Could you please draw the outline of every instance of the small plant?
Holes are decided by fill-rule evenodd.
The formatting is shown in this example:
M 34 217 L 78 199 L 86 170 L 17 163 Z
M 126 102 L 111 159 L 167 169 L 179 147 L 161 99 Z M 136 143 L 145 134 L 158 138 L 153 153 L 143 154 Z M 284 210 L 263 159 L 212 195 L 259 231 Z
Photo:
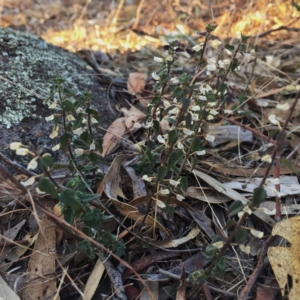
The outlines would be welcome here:
M 95 124 L 97 124 L 100 118 L 97 112 L 90 107 L 90 94 L 86 93 L 80 97 L 76 97 L 72 92 L 63 88 L 65 81 L 61 78 L 56 78 L 53 91 L 50 98 L 44 103 L 56 112 L 45 119 L 48 121 L 53 121 L 54 125 L 50 138 L 54 139 L 59 136 L 59 143 L 51 149 L 54 151 L 61 149 L 67 151 L 70 157 L 69 163 L 65 164 L 53 162 L 52 157 L 49 153 L 42 154 L 43 148 L 36 152 L 30 151 L 27 147 L 17 142 L 10 144 L 10 149 L 15 150 L 17 155 L 27 155 L 32 158 L 28 165 L 27 169 L 35 169 L 39 166 L 43 172 L 36 177 L 32 177 L 22 184 L 26 186 L 34 184 L 35 180 L 39 180 L 37 188 L 37 192 L 41 194 L 48 194 L 59 201 L 60 207 L 65 220 L 71 224 L 77 219 L 80 223 L 82 232 L 116 253 L 118 255 L 122 255 L 125 248 L 123 241 L 117 241 L 114 235 L 105 231 L 102 227 L 102 222 L 112 217 L 104 214 L 100 209 L 90 206 L 90 202 L 98 198 L 99 194 L 94 194 L 91 188 L 94 182 L 101 180 L 98 164 L 108 164 L 101 155 L 102 151 L 102 139 L 95 137 Z M 52 173 L 59 169 L 68 169 L 70 172 L 70 179 L 65 187 L 58 185 L 52 176 Z M 88 240 L 83 240 L 76 245 L 82 250 L 91 258 L 95 258 L 94 247 Z
M 144 225 L 154 200 L 162 196 L 168 199 L 175 196 L 178 202 L 186 198 L 189 185 L 188 174 L 192 173 L 198 162 L 206 153 L 208 144 L 214 142 L 215 136 L 208 129 L 210 124 L 224 118 L 223 114 L 249 117 L 250 112 L 245 110 L 245 105 L 249 95 L 248 85 L 238 98 L 238 104 L 226 110 L 226 98 L 230 90 L 227 85 L 228 76 L 240 77 L 238 72 L 241 59 L 246 57 L 249 63 L 257 60 L 254 52 L 247 53 L 245 43 L 249 37 L 241 35 L 237 45 L 223 45 L 212 33 L 216 26 L 208 25 L 205 32 L 198 34 L 205 40 L 191 48 L 185 48 L 176 41 L 164 47 L 167 52 L 166 58 L 154 57 L 154 61 L 160 63 L 159 69 L 151 74 L 154 81 L 152 102 L 148 104 L 146 117 L 133 123 L 134 131 L 144 127 L 143 141 L 135 142 L 138 158 L 133 166 L 145 181 L 152 184 L 147 207 L 147 211 L 141 219 Z M 69 152 L 70 162 L 66 165 L 52 162 L 51 154 L 34 153 L 19 143 L 12 143 L 10 148 L 18 154 L 32 156 L 27 169 L 34 169 L 39 165 L 43 172 L 39 177 L 38 192 L 48 194 L 59 201 L 65 220 L 72 224 L 76 218 L 82 224 L 81 231 L 121 256 L 125 248 L 123 241 L 116 241 L 116 237 L 102 228 L 101 223 L 109 217 L 100 210 L 89 204 L 100 196 L 93 193 L 91 186 L 102 179 L 101 175 L 98 171 L 98 164 L 107 164 L 101 153 L 103 140 L 95 134 L 99 116 L 90 105 L 90 95 L 87 93 L 77 98 L 73 93 L 63 88 L 64 80 L 57 77 L 52 95 L 45 103 L 56 112 L 45 119 L 53 121 L 54 125 L 50 138 L 59 138 L 59 143 L 51 150 L 56 151 L 60 149 Z M 263 186 L 277 154 L 284 148 L 286 123 L 277 135 L 273 154 L 263 156 L 261 160 L 268 163 L 268 169 L 259 187 L 254 190 L 253 199 L 247 203 L 235 200 L 229 208 L 228 215 L 229 219 L 224 229 L 231 229 L 231 233 L 225 241 L 217 237 L 205 248 L 204 255 L 212 261 L 207 269 L 190 274 L 188 280 L 194 284 L 202 284 L 211 274 L 223 276 L 226 270 L 225 253 L 229 246 L 238 246 L 244 253 L 249 253 L 249 247 L 243 245 L 249 232 L 260 239 L 264 233 L 243 226 L 245 218 L 257 210 L 267 196 Z M 175 76 L 172 70 L 181 52 L 186 52 L 196 64 L 194 76 L 185 73 Z M 59 186 L 52 177 L 52 172 L 60 168 L 68 168 L 71 174 L 71 180 L 64 186 Z M 89 241 L 85 240 L 78 243 L 78 248 L 84 250 L 87 255 L 94 258 L 94 247 Z M 168 216 L 173 216 L 174 210 L 167 199 L 164 210 Z M 36 178 L 32 177 L 24 185 L 32 185 Z M 157 220 L 157 208 L 153 219 Z M 54 95 L 59 95 L 54 102 Z M 274 124 L 280 124 L 275 119 Z

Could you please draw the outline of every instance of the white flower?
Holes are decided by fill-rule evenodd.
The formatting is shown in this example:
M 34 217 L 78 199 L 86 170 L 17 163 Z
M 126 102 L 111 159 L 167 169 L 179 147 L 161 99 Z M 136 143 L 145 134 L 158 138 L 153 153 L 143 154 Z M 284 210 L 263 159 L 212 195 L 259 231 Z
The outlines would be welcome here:
M 78 113 L 82 113 L 83 112 L 83 108 L 80 107 L 76 109 L 77 114 Z
M 75 121 L 75 119 L 73 115 L 67 115 L 67 120 L 70 121 Z
M 289 110 L 290 107 L 288 103 L 284 103 L 286 104 L 277 104 L 276 107 L 277 109 L 285 111 Z
M 27 180 L 23 182 L 20 183 L 24 186 L 28 186 L 34 184 L 35 180 L 35 179 L 34 175 L 33 177 L 31 177 Z
M 215 138 L 214 136 L 207 134 L 206 133 L 205 139 L 210 142 L 214 142 Z
M 59 128 L 57 125 L 56 127 L 54 127 L 52 132 L 49 137 L 52 139 L 58 136 L 58 132 Z
M 241 244 L 240 243 L 239 247 L 241 251 L 249 255 L 250 253 L 250 249 L 251 251 L 250 246 L 245 246 Z
M 191 114 L 192 116 L 192 120 L 194 121 L 198 121 L 199 119 L 199 115 L 197 114 Z
M 51 115 L 45 118 L 46 121 L 50 121 L 54 119 L 54 115 Z
M 229 110 L 224 110 L 224 113 L 227 114 L 232 114 L 233 112 L 234 111 L 227 109 Z
M 250 215 L 254 212 L 250 209 L 250 207 L 246 205 L 243 209 L 243 212 L 248 213 L 246 214 Z
M 203 44 L 198 44 L 194 46 L 193 45 L 192 50 L 193 50 L 197 52 L 201 50 L 202 50 L 203 46 Z
M 210 109 L 209 112 L 209 113 L 213 115 L 217 115 L 218 113 L 218 111 L 214 109 Z
M 12 150 L 17 150 L 18 149 L 23 145 L 19 142 L 14 142 L 10 143 L 10 149 Z
M 170 83 L 173 84 L 178 84 L 180 82 L 178 78 L 176 77 L 174 77 L 170 79 Z
M 225 48 L 224 50 L 227 55 L 232 56 L 233 53 L 229 50 Z
M 261 161 L 271 163 L 272 161 L 272 157 L 271 156 L 267 154 L 268 155 L 264 155 L 261 159 Z
M 186 128 L 185 129 L 184 127 L 183 132 L 185 135 L 190 135 L 194 134 L 194 131 L 190 130 Z
M 148 177 L 147 175 L 143 175 L 142 178 L 144 180 L 148 182 L 151 182 L 152 181 L 152 177 Z
M 213 107 L 217 104 L 214 102 L 208 102 L 206 105 L 209 107 Z
M 159 75 L 158 76 L 156 72 L 152 72 L 152 78 L 157 81 L 159 81 L 161 79 Z
M 52 151 L 54 151 L 54 152 L 60 149 L 61 145 L 60 143 L 58 144 L 53 147 L 52 146 Z
M 162 58 L 154 56 L 154 61 L 158 62 L 162 62 L 165 60 Z
M 196 155 L 202 156 L 200 155 L 205 155 L 206 154 L 206 150 L 200 150 L 202 151 L 198 151 L 194 152 L 196 153 Z
M 214 40 L 209 44 L 213 47 L 211 48 L 217 49 L 222 42 L 218 40 Z
M 269 121 L 273 124 L 278 125 L 279 128 L 281 128 L 280 123 L 276 118 L 277 117 L 273 114 L 272 114 L 268 116 Z
M 96 148 L 94 142 L 94 141 L 90 144 L 90 148 L 88 149 L 92 150 L 95 150 Z
M 177 200 L 181 201 L 185 199 L 182 195 L 178 194 L 176 194 L 176 196 Z
M 166 100 L 162 100 L 165 108 L 166 108 L 170 106 L 170 102 Z
M 79 127 L 80 128 L 78 128 L 75 130 L 73 130 L 73 133 L 77 135 L 81 135 L 83 131 L 83 129 Z
M 33 158 L 35 159 L 32 159 L 29 163 L 27 167 L 28 170 L 32 169 L 32 170 L 36 169 L 37 165 L 38 167 L 37 158 Z
M 170 181 L 169 181 L 171 185 L 175 186 L 175 187 L 179 185 L 180 183 L 180 179 L 177 181 L 170 179 Z
M 91 123 L 95 124 L 99 122 L 98 121 L 96 118 L 92 117 L 91 119 Z
M 268 178 L 267 180 L 266 178 L 266 183 L 271 184 L 275 184 L 273 185 L 280 184 L 280 178 Z
M 82 120 L 82 124 L 87 124 L 88 122 L 86 118 L 83 118 Z
M 250 229 L 251 234 L 256 237 L 261 238 L 264 236 L 264 233 L 260 231 L 254 229 Z
M 37 195 L 38 194 L 43 195 L 41 194 L 46 194 L 46 193 L 42 191 L 38 188 L 36 188 Z
M 136 122 L 135 122 L 133 127 L 137 129 L 141 128 L 142 127 L 140 123 Z
M 210 71 L 215 71 L 217 69 L 215 64 L 210 64 L 208 65 L 207 66 L 207 70 Z
M 219 241 L 212 244 L 212 245 L 217 248 L 220 249 L 223 247 L 224 243 L 223 241 Z
M 179 108 L 177 107 L 175 107 L 167 113 L 170 115 L 175 115 L 179 112 Z
M 173 103 L 177 103 L 177 99 L 176 96 L 173 100 Z
M 213 57 L 211 57 L 207 59 L 208 64 L 216 64 L 216 59 Z
M 200 111 L 200 106 L 196 105 L 192 106 L 190 106 L 190 110 L 195 111 Z
M 85 150 L 79 148 L 75 149 L 75 151 L 74 151 L 76 155 L 80 156 L 81 155 L 85 152 L 83 151 Z
M 29 152 L 30 151 L 26 148 L 19 148 L 16 150 L 16 154 L 22 156 L 24 156 L 28 154 Z
M 218 61 L 219 68 L 223 68 L 224 70 L 224 62 L 221 60 Z
M 199 96 L 199 99 L 203 101 L 207 101 L 207 97 L 205 96 L 201 96 L 203 95 Z
M 167 189 L 163 189 L 159 191 L 161 192 L 160 193 L 163 195 L 167 195 L 171 192 Z
M 205 118 L 209 121 L 214 119 L 214 116 L 210 115 L 209 115 Z
M 170 55 L 166 58 L 166 61 L 168 61 L 172 62 L 173 61 L 173 57 L 174 56 Z
M 49 106 L 49 109 L 53 109 L 56 108 L 57 104 L 58 103 L 54 102 Z
M 232 62 L 228 59 L 224 59 L 223 62 L 225 65 L 228 65 Z
M 184 145 L 180 142 L 177 143 L 177 148 L 179 149 L 183 149 L 184 147 Z
M 165 142 L 164 138 L 160 135 L 158 135 L 157 138 L 158 142 L 161 143 L 165 143 Z

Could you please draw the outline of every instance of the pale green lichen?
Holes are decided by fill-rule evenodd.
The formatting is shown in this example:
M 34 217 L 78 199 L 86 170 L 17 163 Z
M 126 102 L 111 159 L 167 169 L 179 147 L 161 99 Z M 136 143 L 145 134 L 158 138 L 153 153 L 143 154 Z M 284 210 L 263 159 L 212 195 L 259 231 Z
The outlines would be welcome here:
M 53 86 L 53 79 L 59 76 L 65 79 L 66 87 L 76 93 L 80 93 L 79 85 L 82 84 L 86 87 L 93 85 L 93 77 L 85 72 L 85 63 L 74 54 L 65 51 L 49 44 L 38 37 L 30 34 L 13 30 L 9 28 L 0 28 L 0 124 L 5 124 L 8 128 L 18 123 L 27 117 L 34 118 L 40 117 L 39 112 L 39 107 L 50 94 Z

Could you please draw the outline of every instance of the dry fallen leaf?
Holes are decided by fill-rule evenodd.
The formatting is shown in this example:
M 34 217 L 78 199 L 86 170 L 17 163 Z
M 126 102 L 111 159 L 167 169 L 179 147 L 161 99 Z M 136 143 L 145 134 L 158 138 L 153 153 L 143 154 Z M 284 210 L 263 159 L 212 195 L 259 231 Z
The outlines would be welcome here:
M 93 270 L 90 275 L 86 284 L 84 291 L 84 295 L 86 300 L 91 300 L 95 292 L 104 273 L 105 269 L 105 268 L 102 262 L 99 258 L 94 266 Z
M 125 117 L 121 117 L 123 118 L 119 118 L 112 123 L 107 130 L 107 131 L 103 138 L 103 143 L 102 147 L 103 147 L 102 155 L 103 157 L 109 154 L 119 143 L 122 137 L 126 131 L 125 121 Z
M 120 155 L 114 159 L 104 178 L 104 191 L 117 208 L 119 212 L 127 218 L 127 217 L 138 222 L 142 222 L 144 218 L 144 215 L 140 213 L 137 208 L 129 204 L 122 202 L 117 199 L 118 195 L 122 197 L 122 191 L 120 187 L 121 179 L 120 169 L 122 165 L 130 155 L 124 154 L 125 155 Z M 145 220 L 144 224 L 151 227 L 155 225 L 162 230 L 167 234 L 169 234 L 165 228 L 157 221 L 153 217 L 147 216 Z
M 55 226 L 53 222 L 45 215 L 43 215 L 42 221 L 40 224 L 40 229 L 32 254 L 28 263 L 26 281 L 24 285 L 23 295 L 22 299 L 26 300 L 39 299 L 44 299 L 51 296 L 56 295 L 57 300 L 59 300 L 59 295 L 57 295 L 56 278 L 55 274 L 56 270 L 55 259 L 56 261 L 56 255 L 55 251 L 56 247 L 56 239 Z
M 144 88 L 146 84 L 147 76 L 147 74 L 143 73 L 136 72 L 134 73 L 130 73 L 128 78 L 127 85 L 127 90 L 132 94 L 137 94 L 141 92 Z
M 299 299 L 300 291 L 300 256 L 299 252 L 300 244 L 299 234 L 300 230 L 300 216 L 286 219 L 278 223 L 274 226 L 272 231 L 272 235 L 278 235 L 283 237 L 292 245 L 289 247 L 270 247 L 268 250 L 268 258 L 269 260 L 280 288 L 281 288 L 282 295 L 283 297 L 285 293 L 284 289 L 287 283 L 288 275 L 292 277 L 292 287 L 290 288 L 289 297 L 290 300 L 295 300 Z

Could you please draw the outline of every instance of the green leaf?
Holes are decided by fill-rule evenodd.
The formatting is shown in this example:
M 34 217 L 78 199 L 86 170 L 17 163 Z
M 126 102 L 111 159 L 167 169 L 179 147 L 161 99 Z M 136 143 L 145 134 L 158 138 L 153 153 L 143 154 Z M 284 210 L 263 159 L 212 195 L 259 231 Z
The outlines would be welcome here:
M 182 102 L 181 100 L 182 104 L 182 109 L 185 111 L 187 111 L 188 107 L 189 108 L 191 100 L 190 98 L 182 98 Z
M 291 6 L 293 6 L 298 10 L 296 11 L 300 11 L 300 5 L 299 5 L 293 0 L 291 4 L 293 5 Z
M 168 133 L 168 145 L 171 145 L 176 143 L 178 139 L 178 134 L 176 129 L 174 130 L 170 130 Z
M 200 269 L 202 270 L 198 270 L 194 272 L 193 272 L 188 276 L 187 281 L 193 285 L 199 286 L 203 284 L 207 278 L 206 274 L 205 273 L 204 269 Z
M 284 165 L 290 169 L 292 173 L 294 173 L 298 175 L 299 175 L 299 171 L 298 167 L 296 167 L 294 163 L 289 160 L 287 160 L 287 159 L 283 157 L 280 159 L 280 163 Z
M 82 125 L 83 115 L 82 113 L 79 113 L 77 117 L 75 123 L 74 121 L 73 130 L 74 130 L 78 128 Z
M 200 151 L 204 149 L 202 145 L 202 143 L 199 137 L 195 137 L 192 142 L 191 147 L 191 153 L 198 151 Z
M 90 148 L 89 144 L 88 144 L 83 141 L 79 139 L 75 139 L 73 142 L 74 146 L 85 149 L 89 149 Z
M 226 230 L 236 225 L 236 224 L 235 220 L 231 219 L 229 219 L 225 225 L 223 229 Z
M 247 230 L 242 228 L 238 228 L 235 234 L 235 242 L 238 244 L 243 244 L 247 237 L 248 232 Z
M 89 202 L 96 199 L 100 197 L 100 195 L 98 194 L 85 193 L 82 193 L 78 194 L 78 196 L 82 202 Z
M 214 246 L 210 244 L 211 245 L 208 245 L 203 253 L 205 257 L 209 258 L 213 258 L 215 256 L 217 249 L 218 251 L 217 247 Z
M 98 114 L 96 110 L 89 108 L 88 108 L 84 111 L 88 114 L 93 115 L 97 115 Z
M 156 134 L 158 135 L 160 132 L 160 124 L 158 120 L 153 120 L 153 128 Z
M 62 102 L 62 109 L 66 112 L 72 112 L 74 110 L 72 102 L 68 101 L 70 100 L 66 100 Z
M 69 224 L 73 224 L 75 216 L 74 217 L 74 212 L 71 208 L 67 208 L 63 210 L 63 214 L 65 221 L 69 223 Z
M 225 47 L 227 49 L 232 52 L 236 49 L 235 48 L 233 45 L 226 44 Z
M 227 266 L 225 261 L 224 257 L 222 257 L 217 261 L 216 265 L 217 269 L 221 271 L 225 271 Z
M 177 150 L 173 151 L 170 155 L 168 159 L 167 168 L 170 169 L 174 166 L 183 155 L 183 151 L 181 150 L 179 150 L 175 151 Z
M 62 134 L 60 138 L 60 140 L 61 148 L 65 148 L 69 143 L 69 142 L 72 138 L 72 135 L 70 133 L 66 132 Z
M 77 193 L 74 190 L 70 189 L 66 189 L 60 193 L 59 198 L 60 202 L 61 202 L 66 205 L 70 207 L 74 210 L 79 210 L 82 206 L 82 205 L 79 200 L 76 196 Z
M 52 170 L 59 170 L 71 167 L 69 163 L 54 163 L 52 166 Z
M 207 24 L 206 29 L 208 33 L 209 31 L 209 33 L 213 31 L 217 28 L 217 25 L 209 24 Z
M 40 190 L 52 196 L 53 198 L 58 199 L 58 194 L 53 185 L 47 178 L 43 177 L 40 181 L 38 185 L 39 190 Z
M 263 201 L 264 203 L 267 194 L 264 188 L 260 187 L 256 188 L 255 188 L 253 192 L 253 196 L 252 205 L 254 207 L 258 207 Z
M 186 192 L 188 188 L 188 178 L 184 176 L 182 178 L 181 176 L 180 185 L 181 187 L 184 192 Z
M 190 129 L 192 122 L 192 114 L 189 112 L 187 112 L 185 120 L 186 122 L 186 128 Z
M 84 131 L 80 136 L 80 137 L 85 143 L 90 144 L 91 142 L 91 136 L 88 130 Z
M 163 181 L 167 173 L 168 169 L 167 167 L 163 166 L 159 166 L 157 174 L 157 179 L 159 182 Z
M 230 205 L 229 210 L 229 217 L 231 217 L 235 215 L 243 209 L 244 205 L 241 201 L 237 200 L 238 201 L 235 201 Z
M 40 156 L 41 165 L 42 163 L 43 168 L 47 169 L 52 165 L 53 159 L 52 161 L 52 157 L 49 153 L 45 153 L 41 158 Z
M 88 155 L 88 159 L 93 163 L 91 164 L 96 165 L 98 161 L 98 158 L 100 161 L 100 159 L 107 164 L 104 158 L 101 156 L 93 152 L 92 152 Z
M 103 139 L 98 139 L 97 141 L 96 139 L 95 145 L 97 150 L 101 153 L 103 152 Z

